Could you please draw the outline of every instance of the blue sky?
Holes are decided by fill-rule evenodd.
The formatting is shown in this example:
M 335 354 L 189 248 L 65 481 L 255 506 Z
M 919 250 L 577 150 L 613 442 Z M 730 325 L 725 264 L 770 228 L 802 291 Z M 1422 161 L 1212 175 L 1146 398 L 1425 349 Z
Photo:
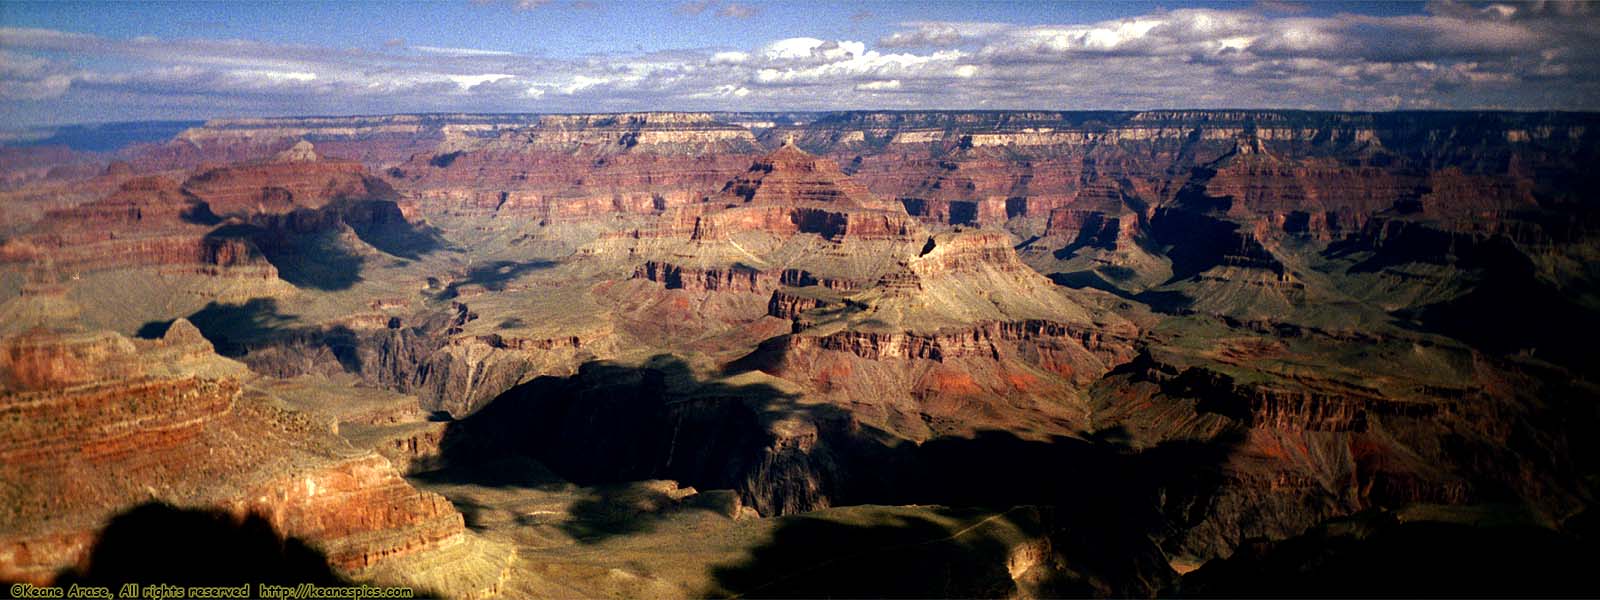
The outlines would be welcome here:
M 976 108 L 1106 109 L 1252 107 L 1378 110 L 1419 108 L 1594 109 L 1598 13 L 1590 4 L 1238 2 L 851 2 L 516 0 L 437 2 L 24 2 L 0 1 L 0 118 L 15 125 L 167 118 L 444 111 L 761 110 Z
M 45 2 L 8 0 L 0 5 L 0 21 L 8 26 L 53 29 L 125 39 L 138 37 L 235 39 L 379 49 L 396 38 L 420 45 L 472 48 L 567 57 L 596 53 L 690 49 L 708 47 L 745 48 L 803 33 L 807 36 L 840 39 L 876 39 L 898 30 L 897 24 L 910 21 L 999 22 L 1023 25 L 1054 23 L 1090 23 L 1151 12 L 1166 7 L 1229 9 L 1251 8 L 1253 2 L 1031 2 L 1027 1 L 829 2 L 672 2 L 555 0 L 519 8 L 519 2 L 427 2 L 357 1 L 335 2 Z M 1308 3 L 1304 13 L 1422 14 L 1425 2 Z M 748 7 L 754 14 L 743 18 L 717 15 L 718 9 L 728 5 Z

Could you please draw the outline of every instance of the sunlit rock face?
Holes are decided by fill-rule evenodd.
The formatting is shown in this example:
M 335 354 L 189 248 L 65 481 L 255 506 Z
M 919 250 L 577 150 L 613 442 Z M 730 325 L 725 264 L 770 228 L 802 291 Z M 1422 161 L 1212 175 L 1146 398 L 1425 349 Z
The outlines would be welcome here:
M 278 532 L 310 540 L 340 572 L 357 573 L 412 555 L 463 542 L 462 518 L 444 498 L 410 487 L 384 457 L 370 451 L 357 451 L 300 414 L 286 411 L 247 385 L 253 377 L 243 365 L 216 355 L 211 345 L 189 321 L 179 319 L 157 340 L 131 340 L 112 332 L 75 332 L 41 327 L 0 339 L 0 407 L 6 423 L 0 443 L 5 481 L 23 483 L 5 488 L 5 534 L 0 537 L 0 574 L 9 580 L 50 581 L 59 571 L 85 563 L 102 523 L 114 514 L 148 501 L 222 509 L 240 516 L 259 515 Z
M 0 529 L 0 577 L 45 582 L 89 555 L 106 520 L 151 501 L 263 519 L 275 532 L 308 543 L 340 577 L 425 583 L 449 596 L 850 595 L 861 590 L 959 596 L 1170 595 L 1192 589 L 1236 589 L 1235 570 L 1307 556 L 1305 544 L 1343 544 L 1349 523 L 1449 523 L 1514 521 L 1576 545 L 1592 496 L 1596 352 L 1587 341 L 1597 322 L 1596 116 L 1584 114 L 1358 114 L 1281 111 L 943 112 L 760 114 L 443 115 L 218 121 L 120 155 L 126 162 L 15 180 L 0 256 L 0 420 L 4 502 L 15 516 Z M 912 547 L 915 560 L 838 562 L 840 539 L 873 554 Z
M 691 113 L 631 113 L 610 115 L 546 115 L 530 126 L 502 131 L 494 137 L 455 136 L 446 139 L 430 153 L 418 154 L 388 173 L 421 191 L 420 200 L 443 211 L 547 220 L 585 219 L 611 213 L 644 213 L 695 203 L 722 187 L 730 177 L 749 164 L 749 157 L 762 150 L 749 130 L 715 120 L 711 115 Z

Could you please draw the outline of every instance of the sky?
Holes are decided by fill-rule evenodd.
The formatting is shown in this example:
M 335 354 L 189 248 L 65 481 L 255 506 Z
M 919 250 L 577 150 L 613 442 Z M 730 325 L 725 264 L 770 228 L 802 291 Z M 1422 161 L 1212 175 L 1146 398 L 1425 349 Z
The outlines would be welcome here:
M 0 128 L 159 119 L 437 112 L 600 112 L 638 110 L 1044 109 L 1269 108 L 1376 111 L 1425 109 L 1600 110 L 1600 4 L 1560 2 L 1124 2 L 918 1 L 790 2 L 755 0 L 632 1 L 546 0 L 207 2 L 90 2 L 4 0 L 0 2 Z

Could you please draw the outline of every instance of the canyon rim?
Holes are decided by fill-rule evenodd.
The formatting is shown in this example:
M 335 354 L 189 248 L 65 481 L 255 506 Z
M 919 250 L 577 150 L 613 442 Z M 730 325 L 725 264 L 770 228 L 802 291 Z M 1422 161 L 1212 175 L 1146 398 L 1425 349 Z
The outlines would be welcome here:
M 610 4 L 560 1 L 419 5 L 274 5 L 9 3 L 0 8 L 0 215 L 0 579 L 11 596 L 79 586 L 364 586 L 422 597 L 894 597 L 1591 596 L 1600 534 L 1592 507 L 1600 490 L 1600 124 L 1595 7 L 1582 3 L 1262 4 L 1147 9 L 1123 4 Z M 627 45 L 594 37 L 597 22 L 640 34 Z

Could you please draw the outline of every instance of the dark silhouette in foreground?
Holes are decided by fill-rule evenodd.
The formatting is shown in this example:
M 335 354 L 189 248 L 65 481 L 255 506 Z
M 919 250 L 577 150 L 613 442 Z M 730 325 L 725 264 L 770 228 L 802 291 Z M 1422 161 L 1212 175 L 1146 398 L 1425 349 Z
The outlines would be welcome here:
M 1194 597 L 1403 597 L 1426 598 L 1594 597 L 1600 586 L 1593 577 L 1596 547 L 1571 535 L 1529 525 L 1511 524 L 1476 525 L 1433 521 L 1403 522 L 1392 513 L 1374 511 L 1328 522 L 1298 537 L 1276 542 L 1257 540 L 1243 542 L 1231 558 L 1214 560 L 1185 576 L 1180 585 L 1164 594 Z
M 110 587 L 114 593 L 123 583 L 217 586 L 236 586 L 248 583 L 254 595 L 256 583 L 292 586 L 307 583 L 327 586 L 352 584 L 333 570 L 324 554 L 299 538 L 282 536 L 263 516 L 253 514 L 241 518 L 223 511 L 181 508 L 154 502 L 133 507 L 110 520 L 98 536 L 84 568 L 65 571 L 58 577 L 61 585 L 77 583 Z

